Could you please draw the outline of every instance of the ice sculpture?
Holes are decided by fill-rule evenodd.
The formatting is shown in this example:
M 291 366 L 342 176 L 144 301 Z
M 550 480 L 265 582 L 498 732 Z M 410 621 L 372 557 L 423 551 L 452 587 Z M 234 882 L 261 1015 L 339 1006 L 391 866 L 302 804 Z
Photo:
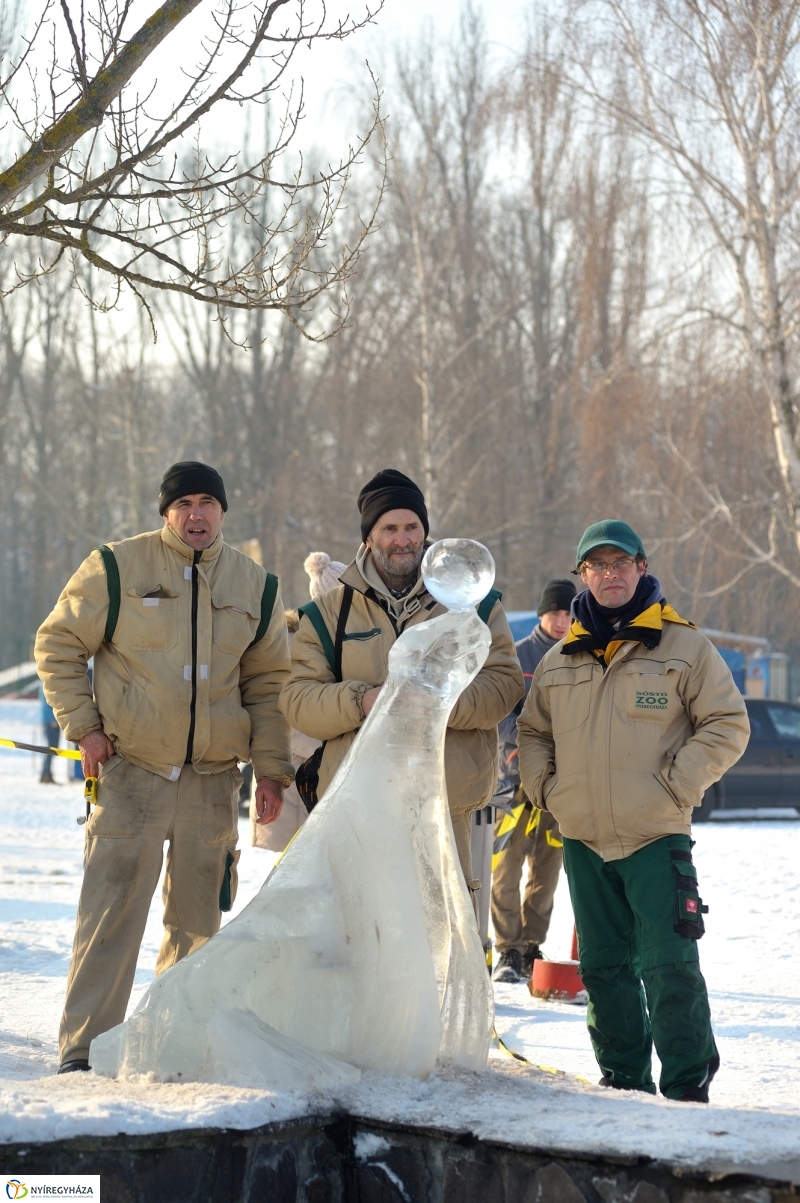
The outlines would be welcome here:
M 491 634 L 474 609 L 492 585 L 495 567 L 487 549 L 469 540 L 445 540 L 429 548 L 421 567 L 430 592 L 451 611 L 407 630 L 389 653 L 389 676 L 370 715 L 324 796 L 250 904 L 209 942 L 153 982 L 129 1020 L 92 1041 L 91 1058 L 95 1072 L 113 1077 L 149 1072 L 162 1081 L 195 1080 L 296 1090 L 334 1086 L 356 1080 L 361 1069 L 425 1078 L 438 1062 L 478 1068 L 486 1063 L 493 1015 L 491 990 L 471 902 L 456 857 L 444 782 L 443 749 L 447 718 L 457 698 L 478 672 L 488 655 Z

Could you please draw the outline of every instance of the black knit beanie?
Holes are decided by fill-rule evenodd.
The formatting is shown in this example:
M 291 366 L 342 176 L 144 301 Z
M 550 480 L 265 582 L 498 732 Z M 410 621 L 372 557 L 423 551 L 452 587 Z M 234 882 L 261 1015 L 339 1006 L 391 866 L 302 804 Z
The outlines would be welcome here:
M 397 470 L 387 468 L 377 473 L 362 489 L 358 497 L 358 506 L 361 516 L 361 529 L 362 541 L 366 542 L 368 536 L 374 525 L 384 513 L 394 509 L 406 509 L 416 513 L 423 525 L 426 538 L 429 532 L 429 522 L 423 493 L 412 480 Z
M 159 512 L 162 516 L 171 504 L 182 497 L 193 494 L 207 494 L 216 498 L 221 504 L 223 511 L 227 512 L 228 506 L 223 480 L 217 471 L 208 465 L 197 461 L 183 461 L 172 465 L 164 474 L 159 495 Z
M 544 586 L 539 601 L 537 611 L 539 615 L 552 611 L 570 611 L 571 603 L 577 592 L 576 587 L 570 579 L 554 579 L 549 581 Z

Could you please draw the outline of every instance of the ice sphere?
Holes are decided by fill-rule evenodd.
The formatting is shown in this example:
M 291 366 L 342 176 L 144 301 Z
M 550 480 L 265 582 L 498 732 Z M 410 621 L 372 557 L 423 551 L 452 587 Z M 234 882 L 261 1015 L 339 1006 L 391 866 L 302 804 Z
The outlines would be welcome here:
M 425 1078 L 439 1062 L 477 1068 L 486 1064 L 493 1017 L 491 989 L 472 905 L 456 856 L 444 780 L 444 740 L 450 709 L 484 664 L 492 638 L 470 603 L 470 609 L 447 613 L 406 630 L 389 653 L 389 674 L 375 705 L 322 799 L 250 904 L 211 940 L 153 982 L 127 1022 L 91 1042 L 91 1061 L 96 1072 L 113 1077 L 149 1073 L 164 1081 L 207 1081 L 281 1089 L 337 1085 L 361 1069 Z M 451 597 L 483 596 L 493 583 L 470 541 L 447 541 L 446 566 Z M 459 558 L 470 585 L 458 590 L 456 565 Z
M 445 539 L 437 542 L 428 549 L 423 559 L 421 569 L 427 589 L 435 599 L 455 612 L 463 612 L 479 604 L 491 589 L 495 575 L 495 563 L 488 549 L 478 542 L 468 539 Z

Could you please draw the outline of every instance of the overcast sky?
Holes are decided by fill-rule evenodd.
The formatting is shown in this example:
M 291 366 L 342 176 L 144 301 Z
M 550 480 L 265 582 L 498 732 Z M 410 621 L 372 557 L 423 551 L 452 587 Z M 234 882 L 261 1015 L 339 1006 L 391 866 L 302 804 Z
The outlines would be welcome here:
M 297 55 L 297 68 L 304 80 L 307 116 L 301 139 L 303 143 L 332 141 L 343 135 L 349 124 L 343 99 L 364 76 L 364 59 L 374 66 L 389 59 L 393 48 L 398 42 L 426 34 L 432 29 L 434 35 L 447 36 L 457 25 L 463 5 L 460 0 L 386 0 L 373 26 L 339 43 L 328 43 Z M 516 0 L 473 0 L 474 6 L 483 13 L 488 38 L 498 56 L 522 47 L 524 15 L 530 5 Z M 355 18 L 361 10 L 357 4 L 348 8 Z M 349 11 L 342 3 L 337 11 Z

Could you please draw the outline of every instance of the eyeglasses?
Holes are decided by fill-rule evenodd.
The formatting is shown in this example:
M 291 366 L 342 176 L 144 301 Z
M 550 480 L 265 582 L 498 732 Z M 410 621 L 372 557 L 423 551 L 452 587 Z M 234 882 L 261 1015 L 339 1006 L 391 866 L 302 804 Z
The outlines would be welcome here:
M 584 562 L 582 566 L 586 571 L 593 575 L 603 576 L 610 572 L 616 575 L 621 575 L 631 569 L 636 562 L 633 557 L 624 557 L 609 563 L 600 561 Z

